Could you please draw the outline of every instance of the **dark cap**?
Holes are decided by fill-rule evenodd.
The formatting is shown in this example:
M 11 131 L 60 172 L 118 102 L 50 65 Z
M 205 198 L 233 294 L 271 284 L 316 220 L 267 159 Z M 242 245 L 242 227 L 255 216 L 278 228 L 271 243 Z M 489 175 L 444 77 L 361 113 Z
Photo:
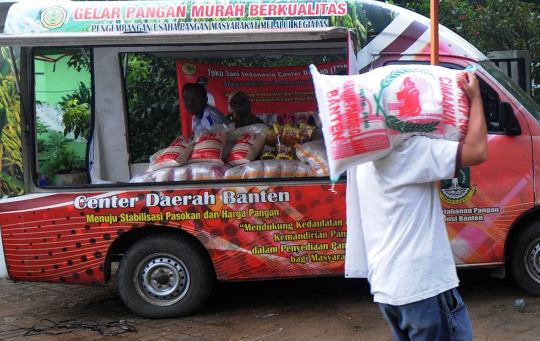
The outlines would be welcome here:
M 202 76 L 197 79 L 197 83 L 202 83 L 200 82 L 208 83 L 208 79 L 206 77 Z

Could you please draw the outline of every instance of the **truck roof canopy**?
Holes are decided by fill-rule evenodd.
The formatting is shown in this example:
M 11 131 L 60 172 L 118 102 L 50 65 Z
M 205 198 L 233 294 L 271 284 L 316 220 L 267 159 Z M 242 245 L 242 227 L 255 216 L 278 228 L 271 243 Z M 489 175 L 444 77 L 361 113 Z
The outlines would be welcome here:
M 339 27 L 329 27 L 329 28 L 285 30 L 280 32 L 264 30 L 251 30 L 207 31 L 203 32 L 195 31 L 170 31 L 148 32 L 112 32 L 108 33 L 74 32 L 42 33 L 0 35 L 0 46 L 23 47 L 56 46 L 94 46 L 173 45 L 197 45 L 226 43 L 248 43 L 297 42 L 302 41 L 311 42 L 336 39 L 341 40 L 346 39 L 348 29 Z

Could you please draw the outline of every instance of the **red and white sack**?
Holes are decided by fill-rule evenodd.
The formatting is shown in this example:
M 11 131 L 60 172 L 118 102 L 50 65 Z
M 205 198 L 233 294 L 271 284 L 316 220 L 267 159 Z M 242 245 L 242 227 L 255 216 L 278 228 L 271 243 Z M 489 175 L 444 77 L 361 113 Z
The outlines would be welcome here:
M 229 153 L 227 157 L 226 162 L 231 165 L 234 166 L 253 161 L 260 153 L 264 145 L 266 135 L 262 133 L 257 133 L 249 132 L 240 136 Z
M 241 136 L 247 133 L 260 133 L 264 134 L 269 127 L 268 125 L 261 123 L 255 123 L 257 124 L 252 124 L 247 126 L 241 127 L 234 129 L 230 129 L 228 132 L 228 141 L 236 142 L 240 136 Z
M 227 141 L 224 151 L 224 162 L 231 164 L 233 166 L 252 161 L 258 156 L 264 145 L 264 141 L 265 132 L 269 129 L 266 124 L 258 123 L 234 129 L 228 130 Z M 264 135 L 260 138 L 264 139 L 261 143 L 257 138 L 256 144 L 252 145 L 246 144 L 242 146 L 236 144 L 244 144 L 246 138 L 245 134 L 255 134 Z M 235 153 L 231 157 L 230 155 L 233 150 L 235 147 Z M 257 151 L 259 142 L 261 145 L 260 150 Z M 244 153 L 245 149 L 249 151 Z M 251 136 L 251 140 L 255 137 Z M 230 163 L 229 160 L 233 162 L 234 163 Z M 242 141 L 238 140 L 242 139 Z
M 193 150 L 187 162 L 187 163 L 206 162 L 214 162 L 223 163 L 222 157 L 226 143 L 228 129 L 226 128 L 215 125 L 208 130 L 206 129 L 201 129 L 196 135 Z
M 150 172 L 163 168 L 177 167 L 182 165 L 186 163 L 192 151 L 193 147 L 193 141 L 189 138 L 179 136 L 169 147 L 153 155 L 150 159 L 151 163 L 147 170 Z M 157 157 L 154 156 L 159 153 Z
M 382 158 L 388 155 L 393 148 L 412 136 L 419 135 L 458 141 L 464 137 L 469 119 L 469 101 L 458 79 L 465 72 L 432 65 L 399 65 L 385 66 L 360 75 L 340 76 L 321 75 L 313 64 L 310 68 L 313 79 L 328 159 L 330 177 L 332 181 L 337 181 L 341 173 L 353 166 Z

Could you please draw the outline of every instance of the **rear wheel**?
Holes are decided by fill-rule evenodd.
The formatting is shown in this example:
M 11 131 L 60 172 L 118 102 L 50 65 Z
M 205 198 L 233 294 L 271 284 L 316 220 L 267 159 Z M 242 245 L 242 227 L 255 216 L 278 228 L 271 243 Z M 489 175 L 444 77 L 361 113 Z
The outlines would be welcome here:
M 514 279 L 521 288 L 527 292 L 535 296 L 540 296 L 540 224 L 531 224 L 517 235 L 511 247 L 510 256 L 511 271 Z
M 151 318 L 166 318 L 184 316 L 191 314 L 203 305 L 210 295 L 215 279 L 213 269 L 205 250 L 193 241 L 175 235 L 159 234 L 146 237 L 131 246 L 122 258 L 119 265 L 117 280 L 119 293 L 126 305 L 134 312 L 144 317 Z

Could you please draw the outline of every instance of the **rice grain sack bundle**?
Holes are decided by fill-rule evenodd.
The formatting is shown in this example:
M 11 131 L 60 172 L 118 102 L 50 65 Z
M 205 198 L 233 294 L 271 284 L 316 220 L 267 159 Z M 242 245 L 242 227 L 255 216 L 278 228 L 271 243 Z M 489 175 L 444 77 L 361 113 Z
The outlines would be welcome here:
M 169 180 L 172 181 L 187 181 L 188 179 L 188 174 L 190 167 L 190 165 L 183 165 L 185 166 L 177 167 L 173 168 Z
M 229 165 L 218 162 L 212 163 L 198 163 L 190 164 L 189 170 L 187 173 L 187 181 L 206 180 L 218 180 L 223 179 L 226 170 L 230 168 Z
M 266 178 L 278 178 L 282 177 L 282 173 L 284 165 L 288 162 L 288 160 L 284 160 L 270 159 L 268 160 L 262 160 L 258 161 L 263 165 L 263 177 Z M 289 168 L 289 172 L 293 169 Z
M 151 157 L 151 164 L 148 168 L 148 171 L 154 171 L 163 168 L 176 167 L 184 165 L 187 161 L 192 151 L 193 147 L 193 143 L 192 139 L 181 136 L 179 136 L 169 147 L 155 154 Z M 153 160 L 154 155 L 160 153 L 157 157 Z
M 328 161 L 326 153 L 325 145 L 323 140 L 316 140 L 300 145 L 296 145 L 296 154 L 299 160 L 303 162 L 308 163 L 312 167 L 315 172 L 317 176 L 323 177 L 324 176 L 329 177 L 328 166 Z
M 421 135 L 455 141 L 461 141 L 465 135 L 469 119 L 469 101 L 458 78 L 466 72 L 432 65 L 399 65 L 385 66 L 360 75 L 342 76 L 321 75 L 313 64 L 309 66 L 313 79 L 328 159 L 330 178 L 335 182 L 346 169 L 367 162 L 383 158 L 388 155 L 393 148 L 412 136 Z
M 231 165 L 234 166 L 253 161 L 260 153 L 264 145 L 265 139 L 265 135 L 261 133 L 248 132 L 239 137 L 227 157 L 226 162 Z
M 201 129 L 196 135 L 193 150 L 187 162 L 189 164 L 199 162 L 214 162 L 223 163 L 222 157 L 227 140 L 227 129 L 216 125 L 207 130 L 208 129 Z
M 231 168 L 225 171 L 224 176 L 225 179 L 246 179 L 259 178 L 263 177 L 264 173 L 264 161 L 259 160 L 253 162 L 245 163 Z
M 138 174 L 133 177 L 129 182 L 132 183 L 156 182 L 161 182 L 170 181 L 170 173 L 173 168 L 161 168 L 156 170 Z

